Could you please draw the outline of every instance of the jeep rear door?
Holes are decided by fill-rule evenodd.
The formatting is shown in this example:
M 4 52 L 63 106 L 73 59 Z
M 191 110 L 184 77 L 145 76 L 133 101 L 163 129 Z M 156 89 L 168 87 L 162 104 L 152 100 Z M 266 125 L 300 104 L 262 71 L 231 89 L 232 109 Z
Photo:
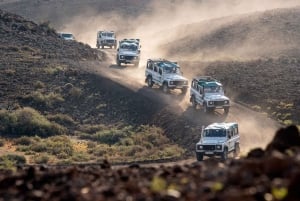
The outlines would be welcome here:
M 161 80 L 161 76 L 158 71 L 159 71 L 159 67 L 155 65 L 154 64 L 153 76 L 152 74 L 153 80 L 154 82 L 160 85 Z

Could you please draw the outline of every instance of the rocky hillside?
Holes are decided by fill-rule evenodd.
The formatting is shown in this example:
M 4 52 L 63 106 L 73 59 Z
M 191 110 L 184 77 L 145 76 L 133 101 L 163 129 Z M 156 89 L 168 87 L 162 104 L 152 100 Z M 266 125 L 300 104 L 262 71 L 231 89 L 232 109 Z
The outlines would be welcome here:
M 226 86 L 228 95 L 234 100 L 248 105 L 256 110 L 269 114 L 269 116 L 286 124 L 299 124 L 299 93 L 300 89 L 299 80 L 300 73 L 299 69 L 300 59 L 300 26 L 298 22 L 300 19 L 300 7 L 296 7 L 285 9 L 275 9 L 270 11 L 253 13 L 245 15 L 235 16 L 203 22 L 203 23 L 187 25 L 178 29 L 180 37 L 164 46 L 167 49 L 169 56 L 182 59 L 182 65 L 187 73 L 191 76 L 206 74 L 212 75 L 223 82 Z M 191 30 L 189 33 L 183 30 Z M 189 59 L 194 60 L 191 63 Z
M 246 200 L 253 201 L 263 201 L 267 200 L 278 201 L 296 201 L 300 199 L 299 189 L 300 185 L 299 159 L 300 153 L 300 140 L 299 133 L 296 127 L 292 126 L 278 131 L 265 150 L 261 149 L 254 149 L 245 157 L 238 160 L 229 160 L 224 164 L 212 159 L 199 163 L 182 166 L 178 165 L 153 167 L 146 167 L 136 164 L 120 167 L 113 167 L 106 161 L 93 165 L 67 166 L 59 166 L 53 167 L 49 166 L 24 167 L 20 166 L 16 172 L 3 170 L 0 178 L 0 195 L 3 200 L 101 200 L 147 200 L 151 201 L 160 200 L 185 201 L 194 201 L 198 200 L 209 201 L 215 200 L 222 201 Z
M 199 23 L 188 24 L 177 29 L 178 37 L 166 46 L 170 56 L 185 58 L 189 59 L 209 61 L 214 60 L 249 60 L 259 58 L 276 58 L 286 56 L 299 58 L 300 30 L 299 19 L 300 21 L 300 7 L 293 7 L 295 8 L 278 9 L 262 12 L 258 12 L 222 18 L 206 21 Z

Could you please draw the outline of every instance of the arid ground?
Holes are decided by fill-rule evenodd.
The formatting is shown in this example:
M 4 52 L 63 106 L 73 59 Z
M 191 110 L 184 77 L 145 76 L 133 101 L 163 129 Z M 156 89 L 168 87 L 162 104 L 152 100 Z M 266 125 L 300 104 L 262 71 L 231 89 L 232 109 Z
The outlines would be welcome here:
M 275 132 L 281 127 L 299 124 L 300 101 L 299 97 L 300 33 L 300 2 L 291 0 L 240 1 L 228 0 L 221 2 L 214 0 L 199 1 L 193 0 L 181 2 L 177 0 L 159 1 L 128 0 L 122 1 L 103 0 L 73 1 L 56 0 L 34 1 L 26 0 L 4 1 L 0 2 L 0 87 L 0 101 L 1 167 L 5 168 L 0 176 L 1 200 L 100 200 L 200 200 L 269 200 L 299 200 L 299 133 L 296 127 L 292 126 L 278 132 L 273 140 Z M 165 58 L 179 62 L 185 76 L 190 79 L 198 75 L 210 75 L 220 80 L 224 85 L 232 103 L 229 115 L 225 116 L 218 112 L 206 116 L 201 110 L 195 111 L 191 108 L 188 95 L 184 96 L 177 93 L 163 94 L 159 88 L 148 88 L 144 82 L 145 63 L 148 58 Z M 202 163 L 195 161 L 194 148 L 199 138 L 201 127 L 213 122 L 237 121 L 240 128 L 242 153 L 239 159 L 230 159 L 225 163 L 208 158 Z M 127 66 L 118 67 L 115 63 L 115 50 L 108 49 L 100 50 L 95 49 L 96 35 L 97 30 L 115 30 L 119 39 L 130 37 L 141 39 L 142 57 L 139 67 Z M 57 31 L 73 32 L 77 41 L 65 41 L 57 37 Z

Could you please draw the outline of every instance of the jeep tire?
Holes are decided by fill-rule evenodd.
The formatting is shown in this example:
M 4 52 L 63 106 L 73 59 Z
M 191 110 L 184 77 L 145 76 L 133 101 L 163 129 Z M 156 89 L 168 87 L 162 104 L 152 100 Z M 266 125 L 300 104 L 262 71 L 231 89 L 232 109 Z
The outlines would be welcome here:
M 234 153 L 234 157 L 238 157 L 238 156 L 240 152 L 240 148 L 239 143 L 236 143 L 235 146 Z
M 153 85 L 152 77 L 150 76 L 148 76 L 147 79 L 147 84 L 149 88 L 150 86 L 150 89 Z
M 224 113 L 226 116 L 229 112 L 229 107 L 224 107 Z
M 209 113 L 209 108 L 207 106 L 206 101 L 203 106 L 203 109 L 204 113 Z
M 119 59 L 117 58 L 116 62 L 118 66 L 121 66 L 121 63 Z
M 187 92 L 187 88 L 185 87 L 181 89 L 182 94 L 185 95 Z
M 195 99 L 195 96 L 192 96 L 191 99 L 193 109 L 196 109 L 197 107 L 197 103 Z
M 196 152 L 196 155 L 197 161 L 203 161 L 203 154 L 201 153 Z
M 222 154 L 221 153 L 221 158 L 224 162 L 225 161 L 228 159 L 228 149 L 226 148 L 224 148 L 224 150 Z
M 165 81 L 165 83 L 163 83 L 162 89 L 164 93 L 168 93 L 169 91 L 168 85 Z

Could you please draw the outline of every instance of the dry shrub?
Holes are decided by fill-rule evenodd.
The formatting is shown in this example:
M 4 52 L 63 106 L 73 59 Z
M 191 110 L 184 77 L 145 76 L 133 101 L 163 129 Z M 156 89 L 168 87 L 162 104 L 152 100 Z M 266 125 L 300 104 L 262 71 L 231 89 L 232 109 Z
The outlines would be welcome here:
M 37 111 L 30 107 L 26 107 L 12 112 L 5 110 L 0 110 L 0 131 L 3 135 L 24 136 L 33 136 L 37 135 L 38 136 L 45 137 L 54 135 L 58 134 L 62 134 L 66 132 L 66 129 L 58 124 L 52 123 Z
M 61 125 L 68 126 L 73 126 L 77 123 L 73 120 L 73 118 L 68 115 L 64 114 L 56 114 L 54 115 L 48 115 L 47 118 L 48 120 L 53 121 Z

